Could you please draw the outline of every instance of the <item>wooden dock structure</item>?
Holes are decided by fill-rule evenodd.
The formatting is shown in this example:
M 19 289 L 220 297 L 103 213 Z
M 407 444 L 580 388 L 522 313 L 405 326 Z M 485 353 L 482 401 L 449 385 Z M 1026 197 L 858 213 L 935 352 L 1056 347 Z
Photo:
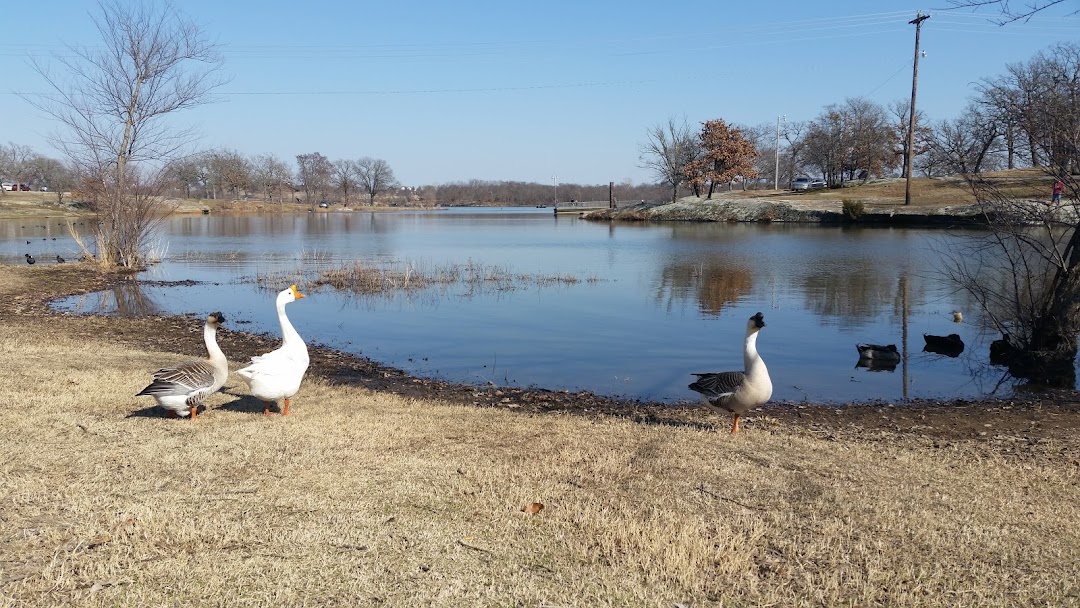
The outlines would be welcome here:
M 609 202 L 605 201 L 586 201 L 582 202 L 574 201 L 572 202 L 560 202 L 555 205 L 554 210 L 555 215 L 574 213 L 581 214 L 597 210 L 609 208 Z
M 554 211 L 554 215 L 574 213 L 580 215 L 589 212 L 604 209 L 615 209 L 617 205 L 614 188 L 614 182 L 609 182 L 609 201 L 585 201 L 581 202 L 577 201 L 561 202 L 556 201 Z

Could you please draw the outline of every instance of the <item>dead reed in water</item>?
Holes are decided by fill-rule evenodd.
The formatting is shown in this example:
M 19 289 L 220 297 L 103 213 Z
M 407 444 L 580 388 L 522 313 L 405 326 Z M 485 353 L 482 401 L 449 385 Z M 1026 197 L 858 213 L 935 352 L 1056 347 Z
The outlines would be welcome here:
M 453 263 L 441 265 L 428 265 L 412 262 L 382 265 L 359 261 L 323 271 L 319 276 L 310 283 L 312 287 L 328 286 L 338 290 L 364 295 L 400 291 L 415 291 L 437 286 L 447 287 L 458 286 L 474 291 L 481 290 L 507 291 L 534 286 L 570 285 L 580 283 L 582 279 L 570 274 L 544 274 L 534 275 L 515 272 L 507 266 L 490 264 L 470 260 L 464 263 Z M 590 277 L 589 283 L 597 281 Z

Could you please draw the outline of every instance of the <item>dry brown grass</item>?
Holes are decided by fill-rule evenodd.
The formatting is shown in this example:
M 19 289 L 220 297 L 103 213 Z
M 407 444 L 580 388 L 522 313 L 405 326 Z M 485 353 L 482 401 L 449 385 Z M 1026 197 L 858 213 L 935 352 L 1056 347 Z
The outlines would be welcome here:
M 63 216 L 74 217 L 79 214 L 69 207 L 58 205 L 56 193 L 50 192 L 18 192 L 6 191 L 0 197 L 0 219 L 17 219 L 33 217 L 59 217 Z M 65 196 L 65 203 L 71 200 Z
M 899 205 L 904 204 L 906 183 L 904 179 L 883 179 L 869 182 L 865 185 L 856 183 L 839 190 L 821 190 L 799 193 L 762 190 L 741 192 L 737 190 L 723 195 L 738 198 L 779 198 L 797 200 L 807 203 L 842 199 L 862 201 L 870 206 Z M 976 197 L 961 177 L 927 179 L 919 178 L 912 179 L 911 200 L 912 207 L 962 205 L 976 203 Z M 1034 169 L 991 172 L 981 175 L 987 185 L 992 186 L 1004 195 L 1025 199 L 1049 200 L 1053 180 L 1040 170 Z
M 734 437 L 711 427 L 648 425 L 618 419 L 523 415 L 509 411 L 459 407 L 330 385 L 312 369 L 290 417 L 264 417 L 236 378 L 196 422 L 165 419 L 134 394 L 149 380 L 147 371 L 182 358 L 70 337 L 79 319 L 57 317 L 41 324 L 0 321 L 0 385 L 5 388 L 0 428 L 0 606 L 303 605 L 577 606 L 772 605 L 1006 606 L 1080 604 L 1076 565 L 1080 560 L 1080 473 L 1076 462 L 1005 460 L 961 444 L 934 450 L 915 441 L 823 440 L 776 421 Z M 536 515 L 520 510 L 535 501 L 545 505 Z M 19 288 L 18 279 L 4 277 L 0 289 Z

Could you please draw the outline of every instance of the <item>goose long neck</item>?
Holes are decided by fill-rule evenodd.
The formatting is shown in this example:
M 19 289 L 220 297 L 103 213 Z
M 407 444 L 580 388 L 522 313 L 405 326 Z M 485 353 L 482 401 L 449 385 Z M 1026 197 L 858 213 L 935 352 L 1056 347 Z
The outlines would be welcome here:
M 291 344 L 295 342 L 302 342 L 301 338 L 287 317 L 285 309 L 286 302 L 277 302 L 277 311 L 281 328 L 284 344 Z
M 756 346 L 758 332 L 754 331 L 749 331 L 744 342 L 744 369 L 749 370 L 756 364 L 761 362 Z
M 217 328 L 210 323 L 204 324 L 204 340 L 210 359 L 214 361 L 224 361 L 225 357 L 216 340 L 216 334 Z

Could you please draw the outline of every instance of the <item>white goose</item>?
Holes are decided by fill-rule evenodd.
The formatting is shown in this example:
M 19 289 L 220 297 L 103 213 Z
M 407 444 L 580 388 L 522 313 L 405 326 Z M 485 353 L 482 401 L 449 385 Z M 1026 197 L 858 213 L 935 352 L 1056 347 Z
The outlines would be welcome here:
M 279 293 L 276 300 L 276 306 L 283 337 L 283 344 L 277 349 L 265 354 L 253 357 L 250 365 L 236 372 L 249 383 L 252 395 L 265 402 L 264 413 L 270 414 L 270 403 L 283 400 L 282 415 L 288 415 L 290 400 L 298 391 L 309 363 L 308 351 L 305 343 L 288 319 L 285 310 L 286 304 L 305 297 L 297 288 L 295 284 Z
M 209 315 L 204 326 L 204 341 L 209 355 L 208 359 L 191 361 L 175 368 L 162 368 L 153 373 L 153 382 L 136 395 L 152 395 L 159 406 L 166 409 L 170 417 L 186 417 L 190 414 L 192 420 L 196 419 L 198 408 L 207 397 L 220 389 L 226 381 L 229 373 L 227 361 L 216 340 L 216 330 L 226 320 L 222 312 L 214 312 Z
M 758 312 L 748 319 L 744 344 L 744 371 L 709 373 L 694 373 L 699 378 L 688 387 L 702 394 L 707 406 L 715 412 L 722 410 L 735 414 L 731 433 L 737 433 L 739 429 L 739 419 L 749 411 L 766 403 L 772 395 L 773 386 L 767 368 L 757 351 L 756 344 L 758 332 L 765 326 L 762 313 Z

